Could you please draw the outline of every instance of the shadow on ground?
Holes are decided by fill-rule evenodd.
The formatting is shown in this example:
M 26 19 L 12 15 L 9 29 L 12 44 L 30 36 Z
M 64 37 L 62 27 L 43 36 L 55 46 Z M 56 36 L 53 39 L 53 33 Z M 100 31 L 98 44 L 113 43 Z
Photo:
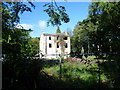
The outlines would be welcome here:
M 106 73 L 106 77 L 109 79 L 109 83 L 110 87 L 115 88 L 120 88 L 120 56 L 114 56 L 116 57 L 111 57 L 107 60 L 109 61 L 103 62 L 101 63 L 100 67 L 102 71 Z
M 7 60 L 3 62 L 3 89 L 1 90 L 11 90 L 9 89 L 14 90 L 38 90 L 42 88 L 85 88 L 83 89 L 95 88 L 99 89 L 104 88 L 108 88 L 106 84 L 97 82 L 93 77 L 91 80 L 92 81 L 87 80 L 85 81 L 79 78 L 70 78 L 70 77 L 65 80 L 59 79 L 54 78 L 54 77 L 49 75 L 42 71 L 42 68 L 45 67 L 44 62 L 40 60 L 33 60 L 25 59 L 23 60 Z M 50 66 L 56 64 L 51 61 L 49 62 L 51 62 Z M 57 63 L 58 65 L 58 62 Z

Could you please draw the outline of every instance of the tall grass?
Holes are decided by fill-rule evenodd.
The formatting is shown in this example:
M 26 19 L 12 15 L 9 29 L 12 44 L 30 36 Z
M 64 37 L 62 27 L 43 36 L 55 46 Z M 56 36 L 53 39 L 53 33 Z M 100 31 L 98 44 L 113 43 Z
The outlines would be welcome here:
M 88 84 L 89 86 L 97 84 L 97 86 L 99 82 L 99 78 L 98 65 L 95 63 L 88 64 L 80 63 L 63 63 L 62 66 L 62 79 L 65 83 L 66 81 L 69 82 L 73 82 L 75 83 L 77 79 L 78 81 L 77 85 L 78 84 L 82 81 L 86 82 L 87 84 L 85 86 Z M 59 79 L 59 73 L 60 69 L 59 65 L 56 65 L 52 66 L 48 68 L 47 67 L 42 70 L 47 73 L 47 74 L 52 76 L 58 79 Z M 108 80 L 104 73 L 103 72 L 100 76 L 101 82 L 104 81 L 105 83 L 105 81 L 107 82 Z

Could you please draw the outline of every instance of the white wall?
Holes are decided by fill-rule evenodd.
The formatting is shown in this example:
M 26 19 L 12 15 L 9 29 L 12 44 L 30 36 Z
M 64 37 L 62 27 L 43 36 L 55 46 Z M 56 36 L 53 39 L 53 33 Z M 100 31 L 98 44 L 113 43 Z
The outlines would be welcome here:
M 41 34 L 40 43 L 40 53 L 44 54 L 45 56 L 47 54 L 49 56 L 45 57 L 42 58 L 46 58 L 50 58 L 48 59 L 52 58 L 56 58 L 59 56 L 51 56 L 51 54 L 61 54 L 61 50 L 60 45 L 58 49 L 57 47 L 57 44 L 55 40 L 57 37 L 55 36 L 53 36 Z M 67 40 L 64 41 L 68 44 L 67 46 L 69 47 L 65 48 L 65 54 L 69 54 L 71 49 L 69 48 L 71 48 L 70 45 L 70 38 L 69 36 Z M 49 48 L 49 44 L 53 45 L 51 46 L 53 47 Z M 51 40 L 49 40 L 49 37 L 51 37 Z M 47 53 L 46 51 L 47 49 Z

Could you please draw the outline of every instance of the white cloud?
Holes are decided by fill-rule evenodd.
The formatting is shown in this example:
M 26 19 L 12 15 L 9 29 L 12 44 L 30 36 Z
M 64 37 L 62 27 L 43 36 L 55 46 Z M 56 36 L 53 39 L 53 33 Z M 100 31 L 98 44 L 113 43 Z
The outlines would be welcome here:
M 33 29 L 34 25 L 28 24 L 19 24 L 15 27 L 19 28 L 23 29 L 21 28 L 26 29 Z
M 46 21 L 42 20 L 41 19 L 38 23 L 41 29 L 42 28 L 46 28 L 47 26 Z

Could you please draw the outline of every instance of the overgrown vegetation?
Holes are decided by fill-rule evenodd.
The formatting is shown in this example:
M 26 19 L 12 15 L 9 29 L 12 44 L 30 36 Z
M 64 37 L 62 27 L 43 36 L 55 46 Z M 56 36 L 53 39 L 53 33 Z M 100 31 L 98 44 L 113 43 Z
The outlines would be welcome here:
M 89 14 L 87 18 L 80 22 L 80 20 L 77 24 L 73 31 L 73 35 L 71 38 L 72 48 L 72 52 L 76 53 L 81 53 L 82 47 L 84 48 L 84 52 L 87 53 L 95 53 L 97 58 L 99 58 L 101 62 L 102 61 L 106 61 L 99 64 L 100 69 L 101 67 L 101 72 L 102 72 L 108 77 L 110 81 L 109 82 L 110 87 L 117 88 L 119 88 L 120 82 L 119 83 L 120 77 L 119 78 L 120 72 L 119 74 L 120 66 L 120 62 L 119 64 L 120 58 L 120 46 L 119 48 L 120 40 L 120 20 L 116 18 L 120 17 L 120 13 L 118 13 L 120 9 L 120 2 L 93 2 L 89 7 Z M 78 56 L 79 58 L 79 55 Z
M 40 71 L 42 68 L 42 62 L 38 60 L 36 60 L 23 58 L 21 59 L 13 59 L 7 60 L 4 62 L 3 63 L 3 67 L 2 72 L 3 70 L 2 74 L 3 72 L 3 80 L 2 78 L 3 82 L 2 84 L 3 86 L 3 90 L 13 89 L 18 90 L 20 89 L 25 90 L 34 90 L 36 88 L 37 80 L 41 78 Z
M 48 67 L 44 67 L 44 69 L 42 71 L 46 72 L 48 75 L 54 77 L 54 80 L 56 80 L 56 85 L 58 80 L 59 82 L 59 80 L 63 82 L 64 82 L 65 86 L 62 88 L 87 88 L 85 89 L 90 88 L 111 88 L 111 86 L 109 82 L 110 80 L 107 75 L 109 74 L 107 73 L 106 73 L 101 70 L 101 73 L 99 73 L 99 68 L 97 63 L 91 63 L 87 64 L 81 63 L 72 63 L 66 62 L 68 63 L 63 63 L 62 66 L 62 77 L 63 78 L 59 79 L 60 73 L 60 68 L 59 64 L 53 64 L 53 66 Z M 99 74 L 100 76 L 100 83 L 99 80 Z M 60 87 L 63 84 L 59 84 Z
M 42 61 L 36 60 L 38 59 L 33 59 L 34 56 L 39 53 L 39 39 L 35 38 L 31 38 L 30 34 L 28 33 L 32 31 L 31 29 L 27 30 L 22 27 L 20 28 L 22 29 L 15 27 L 20 23 L 20 19 L 19 14 L 22 14 L 27 11 L 28 12 L 32 12 L 31 8 L 34 8 L 35 10 L 35 6 L 32 2 L 28 1 L 28 3 L 30 4 L 30 8 L 29 5 L 25 3 L 27 2 L 2 2 L 2 10 L 1 8 L 2 17 L 2 56 L 4 60 L 3 61 L 3 88 L 1 89 L 6 90 L 13 89 L 18 90 L 22 89 L 23 90 L 33 90 L 37 88 L 41 88 L 42 86 L 46 87 L 45 85 L 47 84 L 49 88 L 49 86 L 45 80 L 47 80 L 48 81 L 46 77 L 47 76 L 40 72 L 43 66 L 42 65 Z M 65 23 L 69 22 L 69 20 L 68 15 L 64 12 L 66 11 L 64 7 L 62 6 L 55 6 L 57 5 L 55 1 L 54 2 L 44 5 L 46 8 L 46 13 L 49 9 L 48 14 L 51 13 L 49 16 L 51 20 L 48 22 L 52 24 L 53 25 L 57 25 L 55 26 L 61 25 L 61 22 L 65 22 Z M 58 19 L 60 18 L 56 18 L 56 14 L 55 16 L 56 10 L 60 12 L 57 12 L 57 15 L 60 14 L 61 19 L 58 23 Z M 52 9 L 48 6 L 50 6 L 55 9 L 52 10 L 49 10 L 50 9 Z M 43 82 L 41 81 L 45 81 L 45 83 Z M 55 3 L 54 5 L 52 4 Z M 44 79 L 45 77 L 46 79 Z
M 62 78 L 60 78 L 60 65 L 58 61 L 44 61 L 48 63 L 44 64 L 47 66 L 42 69 L 42 71 L 43 71 L 49 75 L 51 77 L 53 77 L 56 83 L 57 84 L 57 82 L 62 81 L 60 82 L 64 82 L 65 85 L 64 88 L 87 88 L 85 89 L 90 88 L 119 88 L 119 77 L 118 68 L 120 67 L 117 67 L 116 62 L 115 63 L 113 59 L 111 60 L 113 61 L 109 62 L 109 59 L 107 59 L 103 61 L 102 59 L 97 59 L 96 57 L 96 60 L 94 59 L 91 61 L 97 61 L 98 62 L 81 63 L 72 63 L 68 62 L 62 63 L 62 70 L 61 68 L 62 73 L 61 74 Z M 63 84 L 59 84 L 59 85 L 56 85 L 60 87 Z M 101 62 L 99 64 L 98 60 L 99 61 Z
M 32 30 L 19 29 L 15 27 L 20 22 L 19 13 L 23 13 L 26 11 L 30 11 L 31 13 L 31 8 L 26 5 L 25 3 L 21 2 L 2 2 L 2 8 L 3 6 L 2 13 L 2 40 L 3 50 L 2 52 L 4 57 L 3 66 L 3 90 L 15 89 L 16 90 L 34 90 L 42 88 L 87 88 L 85 89 L 92 88 L 120 88 L 120 52 L 120 21 L 119 19 L 120 15 L 119 10 L 120 12 L 120 2 L 110 2 L 112 3 L 104 2 L 95 2 L 90 5 L 89 16 L 89 17 L 81 22 L 78 22 L 73 32 L 73 36 L 71 37 L 72 45 L 72 52 L 79 53 L 81 53 L 82 46 L 85 50 L 85 53 L 97 53 L 96 55 L 97 59 L 92 59 L 95 57 L 88 57 L 88 58 L 93 60 L 98 60 L 97 62 L 93 63 L 94 62 L 86 63 L 63 63 L 62 66 L 62 77 L 60 80 L 59 77 L 60 71 L 59 66 L 59 62 L 58 60 L 50 61 L 44 61 L 44 62 L 36 59 L 30 58 L 35 56 L 38 52 L 38 40 L 40 39 L 31 39 L 30 35 L 29 34 Z M 55 2 L 50 3 L 43 5 L 49 9 L 44 10 L 46 11 L 50 18 L 49 24 L 50 22 L 54 27 L 54 25 L 59 26 L 64 22 L 66 23 L 69 22 L 69 18 L 64 7 L 62 6 L 57 6 Z M 107 53 L 107 54 L 104 61 L 103 57 L 105 55 L 100 55 L 100 53 Z M 34 9 L 35 7 L 30 1 L 29 3 Z

